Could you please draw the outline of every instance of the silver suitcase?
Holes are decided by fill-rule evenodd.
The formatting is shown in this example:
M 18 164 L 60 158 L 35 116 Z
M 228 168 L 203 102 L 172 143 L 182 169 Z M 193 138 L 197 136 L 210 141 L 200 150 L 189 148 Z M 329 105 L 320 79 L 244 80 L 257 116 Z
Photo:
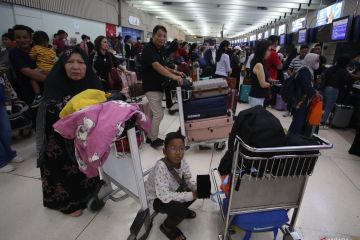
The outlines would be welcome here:
M 336 104 L 334 110 L 332 119 L 330 124 L 332 127 L 341 128 L 347 128 L 349 125 L 354 111 L 354 107 L 350 105 L 342 105 Z
M 228 83 L 227 83 L 226 79 L 222 78 L 217 78 L 215 79 L 211 79 L 203 81 L 199 81 L 193 82 L 192 97 L 195 98 L 205 98 L 223 95 L 227 95 L 229 91 Z

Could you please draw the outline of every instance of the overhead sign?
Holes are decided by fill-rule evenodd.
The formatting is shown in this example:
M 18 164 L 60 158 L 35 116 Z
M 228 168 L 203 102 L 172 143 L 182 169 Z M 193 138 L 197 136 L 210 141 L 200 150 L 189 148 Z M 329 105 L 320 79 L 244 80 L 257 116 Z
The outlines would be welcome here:
M 140 19 L 137 17 L 133 16 L 129 16 L 129 19 L 128 20 L 130 25 L 140 26 Z
M 279 25 L 278 34 L 279 35 L 287 33 L 286 32 L 286 25 L 284 24 L 280 26 Z
M 269 31 L 265 31 L 264 36 L 264 37 L 266 40 L 269 36 Z
M 271 31 L 270 35 L 275 35 L 275 28 L 272 28 Z
M 250 41 L 256 41 L 256 35 L 251 35 L 250 37 Z
M 305 17 L 301 18 L 300 18 L 292 22 L 292 32 L 296 32 L 300 29 L 305 28 L 306 22 Z
M 258 33 L 258 37 L 257 38 L 258 40 L 262 40 L 263 36 L 263 34 L 262 33 Z
M 343 2 L 339 2 L 337 3 L 332 5 L 318 11 L 317 16 L 316 23 L 316 27 L 332 23 L 334 19 L 340 18 L 341 16 L 342 9 L 343 5 Z

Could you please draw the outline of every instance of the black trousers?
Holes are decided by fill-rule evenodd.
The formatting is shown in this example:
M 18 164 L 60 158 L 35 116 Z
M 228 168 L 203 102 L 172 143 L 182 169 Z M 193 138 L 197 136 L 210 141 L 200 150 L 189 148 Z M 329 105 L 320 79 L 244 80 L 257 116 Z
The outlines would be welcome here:
M 167 227 L 175 227 L 182 222 L 185 218 L 188 211 L 188 207 L 195 201 L 187 202 L 183 203 L 175 201 L 172 201 L 168 203 L 164 203 L 159 199 L 155 199 L 153 205 L 155 211 L 158 212 L 168 215 L 164 223 Z

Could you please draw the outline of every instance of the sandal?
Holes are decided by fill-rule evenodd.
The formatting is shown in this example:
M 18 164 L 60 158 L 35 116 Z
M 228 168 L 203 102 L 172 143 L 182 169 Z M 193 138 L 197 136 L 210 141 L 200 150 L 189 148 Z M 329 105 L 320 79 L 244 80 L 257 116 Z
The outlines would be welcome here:
M 169 238 L 167 239 L 174 240 L 175 240 L 179 238 L 179 237 L 183 237 L 183 240 L 186 240 L 186 238 L 182 232 L 181 231 L 181 230 L 176 227 L 166 229 L 164 226 L 164 224 L 161 224 L 160 227 L 161 232 Z
M 196 218 L 197 215 L 196 212 L 192 211 L 194 210 L 187 209 L 187 213 L 186 214 L 185 219 L 192 219 Z

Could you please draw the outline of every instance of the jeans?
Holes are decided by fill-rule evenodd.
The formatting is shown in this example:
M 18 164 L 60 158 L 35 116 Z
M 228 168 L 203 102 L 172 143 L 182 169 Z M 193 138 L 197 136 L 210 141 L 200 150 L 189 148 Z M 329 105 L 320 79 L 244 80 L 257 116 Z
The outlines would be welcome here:
M 308 104 L 304 103 L 298 108 L 300 109 L 293 110 L 292 115 L 293 113 L 293 119 L 289 129 L 289 133 L 292 134 L 303 134 L 306 123 L 307 109 L 307 105 Z
M 0 106 L 0 158 L 0 168 L 1 168 L 7 165 L 12 159 L 16 157 L 16 151 L 12 150 L 11 147 L 12 133 L 10 124 L 7 112 L 5 106 Z
M 258 98 L 250 97 L 249 95 L 249 105 L 252 107 L 254 107 L 258 105 L 263 106 L 264 104 L 264 102 L 265 98 Z
M 182 203 L 176 201 L 172 201 L 168 203 L 164 203 L 159 199 L 155 199 L 153 205 L 155 211 L 158 212 L 163 213 L 168 215 L 168 216 L 164 222 L 164 224 L 168 227 L 175 227 L 179 224 L 185 219 L 187 212 L 188 208 L 193 202 L 194 201 Z
M 323 94 L 324 94 L 324 98 L 325 102 L 324 111 L 323 117 L 321 121 L 322 124 L 326 124 L 328 120 L 330 114 L 332 110 L 333 109 L 337 99 L 338 98 L 339 90 L 333 87 L 329 86 L 327 86 Z
M 149 102 L 149 106 L 151 111 L 151 127 L 147 137 L 149 137 L 151 141 L 155 141 L 158 137 L 159 133 L 159 127 L 162 120 L 164 116 L 164 110 L 162 106 L 163 94 L 162 92 L 146 92 L 145 95 L 147 98 Z

